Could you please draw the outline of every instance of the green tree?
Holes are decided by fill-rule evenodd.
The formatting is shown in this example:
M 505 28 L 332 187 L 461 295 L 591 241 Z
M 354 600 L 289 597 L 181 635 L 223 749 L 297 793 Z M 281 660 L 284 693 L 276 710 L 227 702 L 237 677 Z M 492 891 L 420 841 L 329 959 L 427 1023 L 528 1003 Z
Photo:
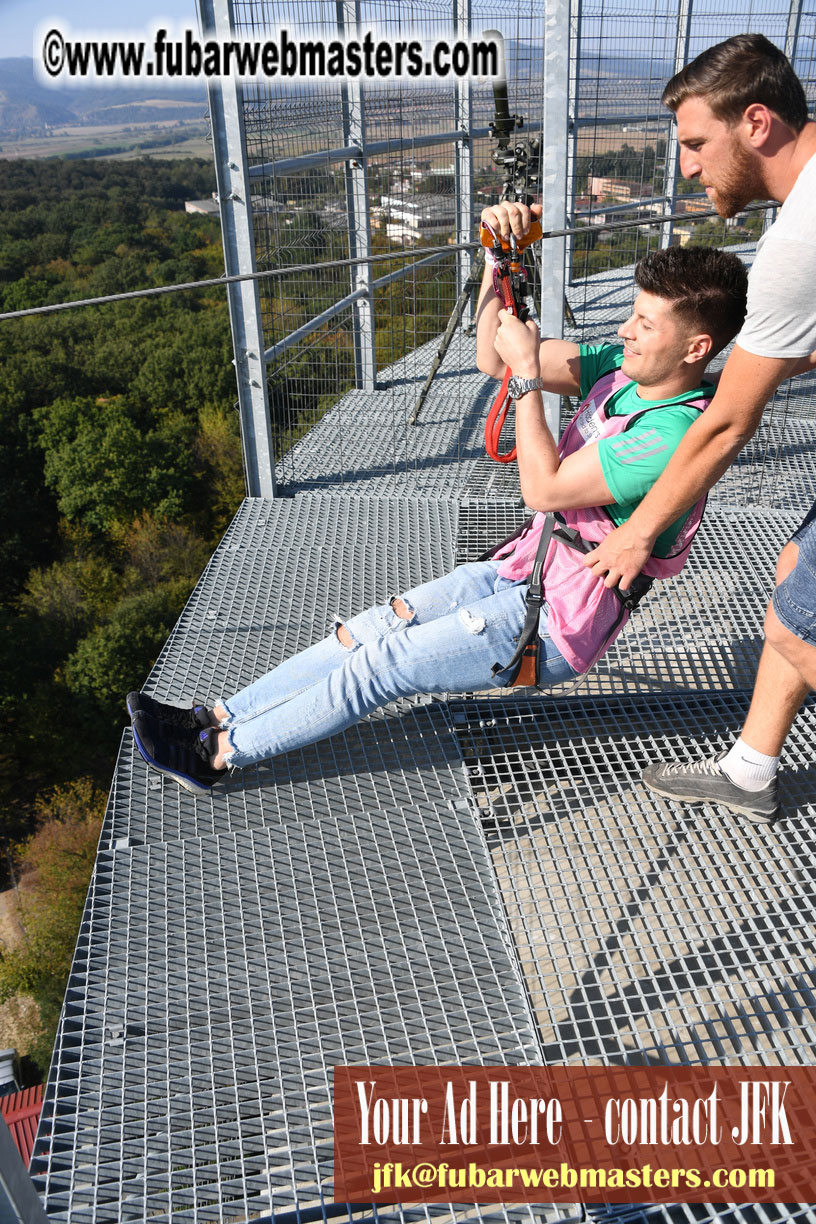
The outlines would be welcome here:
M 139 407 L 125 396 L 109 400 L 59 399 L 37 414 L 42 426 L 41 443 L 45 453 L 44 475 L 47 484 L 55 491 L 60 511 L 70 521 L 81 521 L 97 533 L 106 533 L 148 505 L 158 517 L 180 518 L 192 477 L 192 448 L 194 437 L 194 422 L 179 415 L 169 416 L 144 428 Z
M 104 810 L 104 795 L 89 778 L 81 778 L 40 798 L 36 806 L 37 831 L 19 847 L 16 856 L 21 877 L 19 917 L 25 933 L 17 947 L 0 947 L 0 1002 L 24 993 L 38 1003 L 41 1027 L 28 1051 L 20 1051 L 34 1059 L 43 1075 L 47 1069 L 93 864 Z
M 84 716 L 77 724 L 84 727 L 121 726 L 123 697 L 130 689 L 141 687 L 149 669 L 167 638 L 190 591 L 191 583 L 183 578 L 177 578 L 150 589 L 126 596 L 118 602 L 106 618 L 81 640 L 65 663 L 64 680 L 74 700 L 83 699 Z

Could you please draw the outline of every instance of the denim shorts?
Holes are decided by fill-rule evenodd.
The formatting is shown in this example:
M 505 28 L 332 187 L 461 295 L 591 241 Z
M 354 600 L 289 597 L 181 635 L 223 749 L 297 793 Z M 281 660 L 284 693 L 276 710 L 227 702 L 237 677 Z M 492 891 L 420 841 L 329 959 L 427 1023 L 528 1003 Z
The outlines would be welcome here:
M 773 592 L 773 606 L 779 620 L 789 631 L 806 643 L 816 644 L 816 502 L 791 539 L 798 545 L 799 551 L 796 566 L 787 577 Z

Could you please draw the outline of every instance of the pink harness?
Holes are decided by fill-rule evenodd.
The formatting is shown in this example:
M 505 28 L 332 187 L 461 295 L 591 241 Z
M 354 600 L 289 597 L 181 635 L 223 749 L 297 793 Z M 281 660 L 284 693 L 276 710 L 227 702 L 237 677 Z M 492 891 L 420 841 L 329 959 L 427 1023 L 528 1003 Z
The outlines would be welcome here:
M 578 673 L 588 671 L 621 631 L 630 614 L 613 592 L 583 564 L 583 554 L 554 537 L 550 540 L 543 569 L 543 583 L 548 608 L 547 631 L 564 657 Z M 562 459 L 591 443 L 620 434 L 652 409 L 645 405 L 642 413 L 607 416 L 606 407 L 613 395 L 630 381 L 618 369 L 598 380 L 559 440 L 559 454 Z M 539 511 L 516 539 L 501 546 L 492 556 L 503 559 L 498 574 L 513 581 L 530 577 L 546 517 Z M 705 508 L 705 497 L 691 509 L 668 558 L 650 557 L 641 572 L 647 577 L 663 579 L 679 573 L 685 562 Z M 616 526 L 603 506 L 559 511 L 558 521 L 576 531 L 590 544 L 600 543 Z M 685 402 L 702 412 L 710 400 L 698 397 Z

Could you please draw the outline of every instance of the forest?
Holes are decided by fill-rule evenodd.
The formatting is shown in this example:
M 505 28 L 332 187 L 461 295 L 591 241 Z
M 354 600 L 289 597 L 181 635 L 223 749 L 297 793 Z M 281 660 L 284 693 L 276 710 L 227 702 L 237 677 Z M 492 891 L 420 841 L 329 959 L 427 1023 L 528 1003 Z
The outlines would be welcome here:
M 18 939 L 0 943 L 0 1040 L 27 1055 L 27 1077 L 41 1078 L 47 1066 L 115 756 L 125 720 L 123 695 L 143 682 L 204 565 L 244 494 L 226 294 L 213 288 L 0 322 L 0 462 L 2 466 L 0 564 L 3 632 L 0 695 L 3 741 L 0 786 L 1 887 L 13 900 Z M 208 197 L 215 185 L 210 161 L 65 161 L 0 161 L 0 311 L 221 276 L 223 265 L 218 217 L 185 214 L 184 199 Z M 28 1000 L 22 1041 L 10 1020 L 22 995 Z

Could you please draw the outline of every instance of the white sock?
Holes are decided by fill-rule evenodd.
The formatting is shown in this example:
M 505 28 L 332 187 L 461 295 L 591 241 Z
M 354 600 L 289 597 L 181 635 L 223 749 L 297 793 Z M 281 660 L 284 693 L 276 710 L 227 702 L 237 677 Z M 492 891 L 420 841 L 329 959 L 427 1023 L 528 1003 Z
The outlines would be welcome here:
M 728 753 L 720 762 L 720 767 L 729 779 L 737 785 L 749 791 L 758 791 L 767 786 L 777 773 L 780 757 L 765 755 L 752 748 L 740 736 Z

